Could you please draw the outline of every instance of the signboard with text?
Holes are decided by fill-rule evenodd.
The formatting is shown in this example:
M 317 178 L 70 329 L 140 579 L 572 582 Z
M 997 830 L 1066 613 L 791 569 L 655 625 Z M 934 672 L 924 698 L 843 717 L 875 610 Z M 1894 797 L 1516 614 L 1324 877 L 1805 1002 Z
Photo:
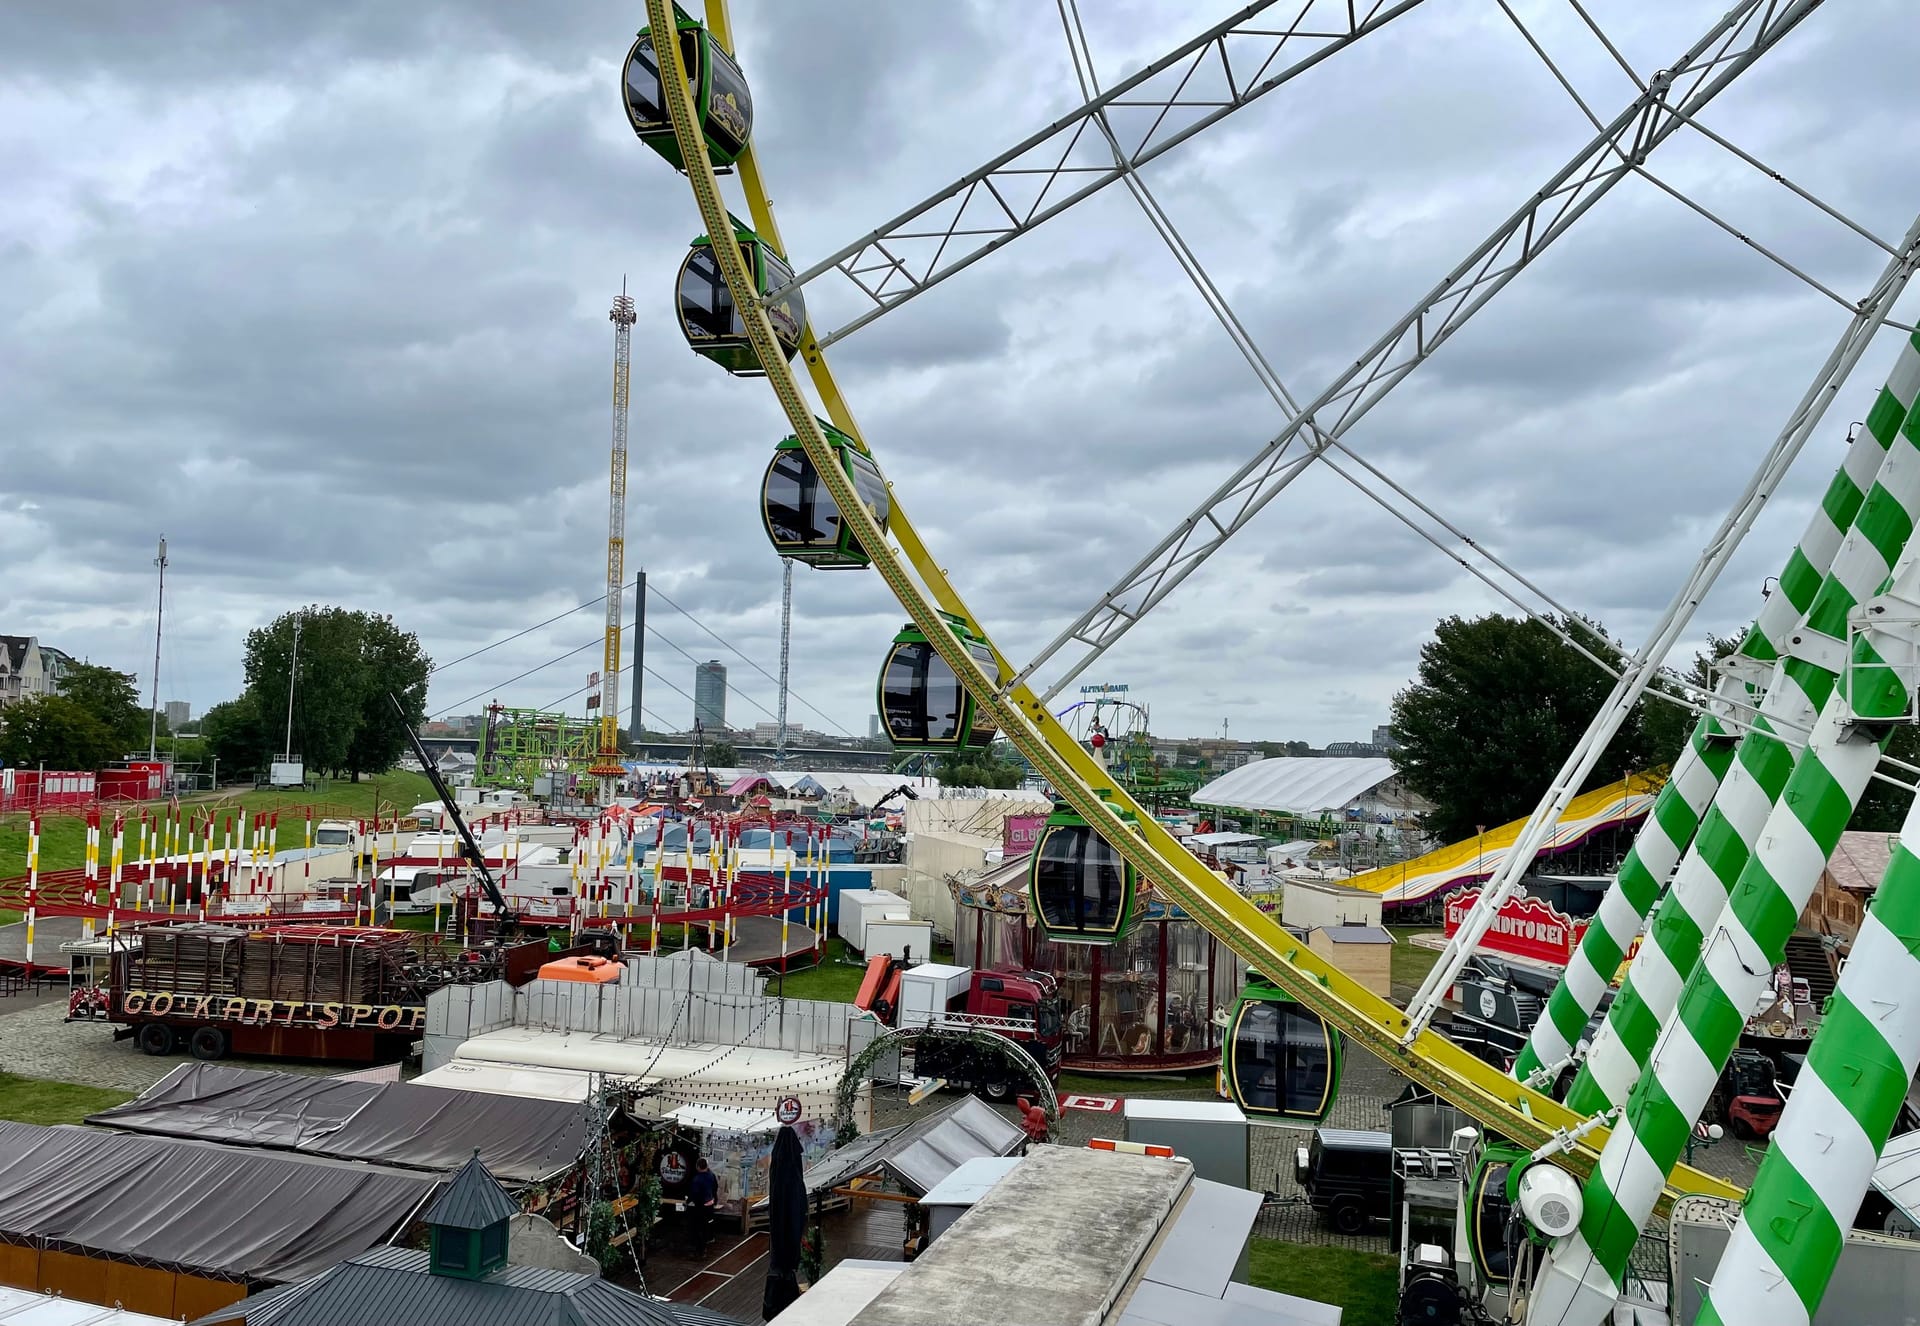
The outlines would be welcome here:
M 1048 817 L 1043 814 L 1009 815 L 1004 822 L 1003 847 L 1008 856 L 1026 855 L 1036 847 Z
M 1580 922 L 1539 899 L 1516 896 L 1504 903 L 1479 946 L 1480 951 L 1565 967 L 1586 929 L 1587 922 Z M 1479 900 L 1479 888 L 1460 890 L 1448 895 L 1444 904 L 1444 933 L 1451 939 Z

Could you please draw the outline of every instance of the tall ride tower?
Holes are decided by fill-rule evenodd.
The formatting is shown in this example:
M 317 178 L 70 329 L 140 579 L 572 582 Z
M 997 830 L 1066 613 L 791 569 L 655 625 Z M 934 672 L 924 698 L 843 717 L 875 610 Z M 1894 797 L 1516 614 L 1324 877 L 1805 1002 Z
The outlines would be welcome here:
M 626 294 L 624 279 L 621 293 L 615 300 L 608 317 L 615 327 L 615 340 L 605 640 L 600 692 L 590 702 L 600 704 L 598 758 L 588 771 L 600 780 L 600 802 L 611 802 L 624 769 L 618 758 L 618 710 L 624 571 L 624 532 L 626 505 L 631 328 L 637 319 L 634 300 Z

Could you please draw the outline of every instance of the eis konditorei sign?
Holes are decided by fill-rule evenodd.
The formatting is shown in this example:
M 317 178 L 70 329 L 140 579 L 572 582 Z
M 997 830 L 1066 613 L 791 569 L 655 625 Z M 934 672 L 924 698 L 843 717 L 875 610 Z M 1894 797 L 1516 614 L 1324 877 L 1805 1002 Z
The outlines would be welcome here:
M 1588 925 L 1536 898 L 1514 896 L 1502 906 L 1479 946 L 1482 951 L 1527 959 L 1556 966 L 1566 966 Z M 1481 898 L 1479 888 L 1459 890 L 1447 896 L 1444 903 L 1444 934 L 1451 939 Z
M 262 1027 L 279 1026 L 321 1029 L 342 1028 L 390 1032 L 419 1032 L 424 1030 L 425 1010 L 423 1006 L 270 1000 L 217 995 L 177 995 L 172 993 L 129 990 L 121 1002 L 121 1012 L 128 1017 L 175 1018 L 198 1021 L 229 1022 Z

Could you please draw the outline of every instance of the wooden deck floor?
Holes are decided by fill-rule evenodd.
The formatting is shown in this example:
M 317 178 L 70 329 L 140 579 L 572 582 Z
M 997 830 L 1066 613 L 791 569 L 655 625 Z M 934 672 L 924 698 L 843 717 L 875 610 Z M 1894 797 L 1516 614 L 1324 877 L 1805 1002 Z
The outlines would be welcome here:
M 677 1229 L 666 1233 L 664 1245 L 649 1252 L 646 1266 L 649 1290 L 681 1303 L 695 1303 L 753 1326 L 763 1323 L 760 1310 L 766 1280 L 768 1243 L 764 1231 L 742 1236 L 736 1229 L 723 1233 L 717 1226 L 704 1256 L 695 1255 L 680 1241 Z M 828 1269 L 844 1259 L 900 1260 L 905 1232 L 903 1208 L 893 1203 L 875 1203 L 852 1209 L 828 1213 L 823 1222 Z

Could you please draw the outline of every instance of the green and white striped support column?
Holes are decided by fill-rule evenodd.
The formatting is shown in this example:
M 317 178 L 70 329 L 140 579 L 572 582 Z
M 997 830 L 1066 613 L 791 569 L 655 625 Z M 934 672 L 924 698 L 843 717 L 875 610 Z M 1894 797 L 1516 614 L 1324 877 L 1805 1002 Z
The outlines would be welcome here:
M 1709 942 L 1656 1042 L 1647 1071 L 1636 1084 L 1583 1191 L 1584 1211 L 1579 1230 L 1556 1243 L 1536 1287 L 1529 1326 L 1595 1326 L 1614 1304 L 1633 1246 L 1744 1028 L 1747 1014 L 1767 987 L 1798 919 L 1882 754 L 1889 727 L 1855 724 L 1855 712 L 1879 717 L 1903 712 L 1909 699 L 1900 681 L 1875 653 L 1868 637 L 1856 638 L 1852 696 L 1835 686 L 1722 912 L 1708 923 Z M 1895 470 L 1920 470 L 1920 454 L 1897 447 L 1860 516 L 1858 528 L 1886 525 Z M 1908 551 L 1889 587 L 1898 599 L 1920 597 L 1920 560 Z M 1824 587 L 1810 628 L 1844 640 L 1847 611 L 1836 626 L 1828 612 L 1834 600 Z
M 1697 1322 L 1702 1326 L 1808 1326 L 1834 1271 L 1845 1238 L 1920 1060 L 1920 857 L 1920 800 L 1915 801 L 1857 938 L 1726 1251 L 1719 1262 Z
M 1561 1063 L 1571 1054 L 1631 942 L 1687 846 L 1720 785 L 1734 754 L 1723 728 L 1712 715 L 1702 715 L 1594 917 L 1514 1065 L 1514 1076 L 1524 1079 L 1541 1066 Z M 1727 677 L 1721 687 L 1745 692 L 1745 686 Z
M 1631 944 L 1693 839 L 1734 758 L 1730 735 L 1710 713 L 1699 720 L 1626 858 L 1513 1068 L 1522 1080 L 1539 1067 L 1563 1062 L 1571 1053 Z M 1907 409 L 1920 389 L 1920 351 L 1911 340 L 1904 348 L 1863 437 L 1855 438 L 1780 576 L 1778 592 L 1770 597 L 1735 653 L 1755 664 L 1773 663 L 1783 654 L 1785 641 L 1811 607 L 1837 553 L 1881 467 Z M 1750 688 L 1736 676 L 1727 675 L 1718 688 L 1723 699 L 1746 701 Z
M 1622 1103 L 1643 1070 L 1654 1042 L 1700 952 L 1703 938 L 1751 855 L 1753 843 L 1793 767 L 1793 750 L 1785 738 L 1797 738 L 1811 727 L 1834 684 L 1848 609 L 1879 586 L 1913 530 L 1911 512 L 1920 511 L 1920 468 L 1912 464 L 1917 440 L 1905 428 L 1902 392 L 1909 408 L 1920 377 L 1920 354 L 1910 340 L 1868 420 L 1868 455 L 1887 449 L 1871 497 L 1861 505 L 1808 615 L 1812 633 L 1788 631 L 1776 645 L 1804 638 L 1807 647 L 1778 661 L 1761 706 L 1654 915 L 1626 978 L 1567 1096 L 1568 1106 L 1589 1115 Z

